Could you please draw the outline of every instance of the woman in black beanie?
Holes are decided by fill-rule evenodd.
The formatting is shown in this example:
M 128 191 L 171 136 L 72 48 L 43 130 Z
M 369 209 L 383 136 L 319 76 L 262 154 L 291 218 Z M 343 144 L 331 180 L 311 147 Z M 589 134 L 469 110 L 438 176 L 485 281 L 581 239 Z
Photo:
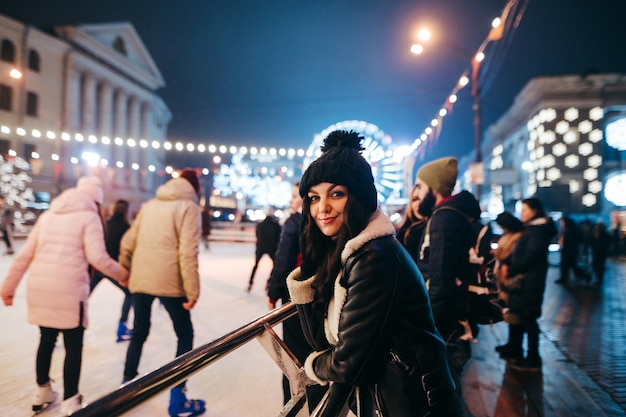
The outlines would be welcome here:
M 310 379 L 322 385 L 332 384 L 338 392 L 349 393 L 350 408 L 359 416 L 460 416 L 461 409 L 446 359 L 446 346 L 435 327 L 427 291 L 423 279 L 414 262 L 396 238 L 394 225 L 377 207 L 377 194 L 370 166 L 361 155 L 361 138 L 356 132 L 334 131 L 326 138 L 322 147 L 322 155 L 307 168 L 300 183 L 300 195 L 304 198 L 301 240 L 302 265 L 290 274 L 287 280 L 290 295 L 297 308 L 305 336 L 314 350 L 305 361 L 304 369 Z

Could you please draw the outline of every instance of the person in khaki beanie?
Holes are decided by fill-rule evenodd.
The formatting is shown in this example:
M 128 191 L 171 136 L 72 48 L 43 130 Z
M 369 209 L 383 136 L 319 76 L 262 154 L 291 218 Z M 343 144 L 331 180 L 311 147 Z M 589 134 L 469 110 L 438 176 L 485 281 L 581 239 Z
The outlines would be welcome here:
M 418 170 L 415 187 L 418 191 L 422 213 L 433 210 L 419 245 L 417 264 L 429 286 L 429 295 L 436 325 L 447 344 L 448 361 L 459 390 L 461 386 L 460 381 L 463 368 L 471 356 L 471 349 L 469 341 L 473 338 L 466 325 L 468 317 L 466 300 L 467 286 L 475 271 L 469 261 L 468 251 L 474 244 L 475 238 L 470 222 L 480 218 L 480 208 L 474 196 L 466 190 L 454 195 L 452 193 L 457 180 L 458 170 L 457 158 L 452 157 L 444 157 L 425 164 Z

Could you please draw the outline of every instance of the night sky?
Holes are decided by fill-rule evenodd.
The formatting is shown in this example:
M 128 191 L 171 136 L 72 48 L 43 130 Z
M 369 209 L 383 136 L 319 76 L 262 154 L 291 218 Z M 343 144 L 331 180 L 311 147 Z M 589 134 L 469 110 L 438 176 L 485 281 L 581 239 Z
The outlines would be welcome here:
M 470 62 L 443 41 L 471 55 L 486 37 L 493 18 L 500 15 L 506 0 L 323 0 L 311 1 L 175 0 L 0 0 L 0 13 L 48 31 L 55 25 L 128 21 L 133 24 L 165 78 L 166 86 L 159 92 L 174 115 L 168 132 L 171 139 L 238 145 L 308 147 L 314 134 L 339 121 L 357 119 L 376 124 L 398 144 L 409 144 L 424 131 Z M 484 63 L 482 76 L 483 131 L 509 108 L 518 92 L 532 77 L 544 75 L 580 74 L 594 72 L 626 72 L 626 23 L 626 0 L 529 0 L 518 27 L 488 49 L 495 53 Z M 462 91 L 452 113 L 445 118 L 439 139 L 430 146 L 425 160 L 446 155 L 461 156 L 473 149 L 472 98 L 468 87 Z M 432 49 L 420 56 L 411 55 L 409 49 L 420 26 L 429 26 L 434 34 Z M 523 8 L 524 0 L 520 0 L 517 12 Z

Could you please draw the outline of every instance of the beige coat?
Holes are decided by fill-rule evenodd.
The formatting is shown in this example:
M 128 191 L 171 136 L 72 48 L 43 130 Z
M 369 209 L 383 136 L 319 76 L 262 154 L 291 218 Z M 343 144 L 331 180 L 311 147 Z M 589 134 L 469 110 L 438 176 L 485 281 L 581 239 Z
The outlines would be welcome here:
M 90 278 L 87 267 L 91 265 L 109 277 L 125 281 L 128 277 L 128 271 L 123 268 L 108 255 L 106 251 L 102 221 L 95 203 L 86 193 L 75 188 L 70 188 L 62 193 L 52 201 L 50 209 L 39 217 L 24 246 L 16 256 L 10 268 L 0 291 L 2 296 L 12 296 L 24 275 L 28 269 L 27 287 L 28 321 L 39 326 L 60 329 L 72 329 L 82 325 L 85 329 L 88 325 L 87 310 Z
M 157 189 L 156 197 L 142 206 L 137 217 L 122 239 L 120 247 L 120 263 L 131 270 L 129 288 L 131 292 L 170 297 L 186 297 L 190 300 L 198 300 L 200 290 L 198 264 L 198 246 L 201 233 L 201 216 L 196 194 L 190 183 L 183 178 L 177 178 L 169 181 Z

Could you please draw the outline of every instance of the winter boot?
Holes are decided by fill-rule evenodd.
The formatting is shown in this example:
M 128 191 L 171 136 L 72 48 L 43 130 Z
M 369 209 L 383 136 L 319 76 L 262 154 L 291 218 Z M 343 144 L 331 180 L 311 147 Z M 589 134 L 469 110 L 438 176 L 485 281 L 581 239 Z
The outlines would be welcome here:
M 70 416 L 75 412 L 85 407 L 86 404 L 83 403 L 83 398 L 81 394 L 75 394 L 75 395 L 63 401 L 61 405 L 61 416 L 65 417 Z
M 120 321 L 118 326 L 117 335 L 117 342 L 127 341 L 131 339 L 132 333 L 132 329 L 128 329 L 125 323 Z
M 50 380 L 46 384 L 38 386 L 33 399 L 33 403 L 32 410 L 37 413 L 43 410 L 47 405 L 52 403 L 56 400 L 58 396 L 57 392 L 52 390 Z
M 185 393 L 185 388 L 179 387 L 175 387 L 170 392 L 170 404 L 168 410 L 170 417 L 191 417 L 201 415 L 206 411 L 205 404 L 206 404 L 204 400 L 187 399 Z

